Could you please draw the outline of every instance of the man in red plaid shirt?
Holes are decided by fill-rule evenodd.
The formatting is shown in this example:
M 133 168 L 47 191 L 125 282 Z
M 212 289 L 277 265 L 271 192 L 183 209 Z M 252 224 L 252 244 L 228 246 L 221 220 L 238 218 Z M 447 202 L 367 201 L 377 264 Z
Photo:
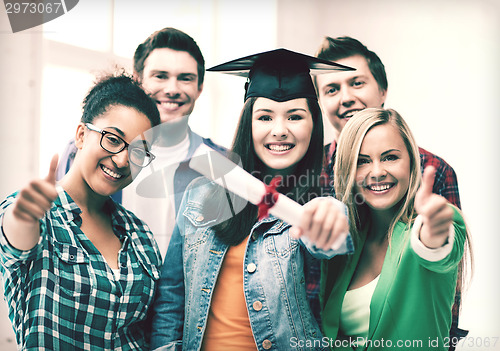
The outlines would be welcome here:
M 333 165 L 335 161 L 336 141 L 344 126 L 355 113 L 366 108 L 379 108 L 383 107 L 387 94 L 388 83 L 384 65 L 378 56 L 359 41 L 350 37 L 341 37 L 335 38 L 325 37 L 316 55 L 319 58 L 336 62 L 356 69 L 356 71 L 337 72 L 330 74 L 324 74 L 316 76 L 315 83 L 323 115 L 331 122 L 335 133 L 333 142 L 325 146 L 325 159 L 322 179 L 328 182 L 327 186 L 333 192 Z M 446 198 L 451 203 L 460 208 L 459 192 L 456 175 L 452 167 L 441 158 L 419 147 L 422 171 L 430 164 L 437 169 L 433 192 Z M 453 316 L 450 334 L 450 340 L 458 340 L 469 333 L 458 328 L 458 322 L 460 299 L 459 285 L 457 285 L 455 303 L 453 307 Z M 319 272 L 312 272 L 307 287 L 310 299 L 314 299 L 319 292 Z M 455 346 L 451 346 L 449 350 L 454 350 Z

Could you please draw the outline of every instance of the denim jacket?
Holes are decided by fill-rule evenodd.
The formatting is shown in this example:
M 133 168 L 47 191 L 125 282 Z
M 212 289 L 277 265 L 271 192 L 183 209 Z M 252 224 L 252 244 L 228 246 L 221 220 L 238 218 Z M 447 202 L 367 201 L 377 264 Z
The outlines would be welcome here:
M 255 223 L 248 238 L 244 260 L 244 268 L 253 262 L 258 269 L 244 269 L 244 291 L 251 327 L 258 350 L 326 350 L 325 345 L 321 345 L 322 334 L 310 308 L 306 295 L 304 264 L 308 251 L 315 255 L 320 253 L 322 258 L 353 252 L 352 240 L 350 235 L 338 250 L 321 251 L 306 247 L 302 241 L 291 238 L 288 232 L 290 225 L 275 217 L 271 216 Z M 202 211 L 203 203 L 214 184 L 204 178 L 197 178 L 187 189 L 180 210 L 163 267 L 155 303 L 151 346 L 153 350 L 200 350 L 209 312 L 212 296 L 228 245 L 221 242 L 215 235 L 211 228 L 215 223 L 215 219 L 205 218 Z M 260 302 L 257 309 L 253 308 L 255 302 Z M 314 342 L 315 347 L 310 346 Z

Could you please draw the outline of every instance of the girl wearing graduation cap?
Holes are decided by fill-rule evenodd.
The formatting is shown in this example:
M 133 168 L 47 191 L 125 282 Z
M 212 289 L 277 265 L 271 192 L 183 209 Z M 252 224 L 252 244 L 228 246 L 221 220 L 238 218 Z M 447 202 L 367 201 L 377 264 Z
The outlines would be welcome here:
M 309 69 L 339 70 L 349 68 L 283 49 L 279 49 L 232 61 L 208 70 L 248 75 L 244 105 L 231 151 L 241 157 L 241 165 L 248 172 L 267 183 L 277 176 L 282 180 L 277 190 L 304 205 L 305 210 L 299 227 L 293 227 L 272 215 L 265 217 L 259 216 L 259 208 L 251 203 L 241 205 L 242 199 L 233 196 L 229 210 L 223 206 L 231 195 L 219 186 L 204 178 L 193 181 L 186 191 L 164 264 L 154 309 L 152 349 L 163 350 L 320 350 L 328 349 L 306 297 L 306 284 L 308 268 L 312 256 L 327 258 L 353 251 L 344 207 L 336 199 L 317 197 L 320 193 L 319 185 L 312 177 L 320 174 L 323 157 L 323 127 L 320 110 Z

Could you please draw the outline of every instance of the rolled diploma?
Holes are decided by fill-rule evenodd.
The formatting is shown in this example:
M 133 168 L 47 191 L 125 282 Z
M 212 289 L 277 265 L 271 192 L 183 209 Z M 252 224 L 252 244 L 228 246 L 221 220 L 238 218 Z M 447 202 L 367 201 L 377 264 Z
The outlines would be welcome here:
M 190 167 L 206 177 L 230 191 L 257 206 L 262 200 L 266 192 L 264 183 L 224 156 L 205 145 L 203 143 L 190 161 Z M 299 204 L 283 194 L 279 194 L 276 202 L 269 210 L 269 212 L 279 218 L 293 226 L 299 226 L 303 211 L 302 205 Z

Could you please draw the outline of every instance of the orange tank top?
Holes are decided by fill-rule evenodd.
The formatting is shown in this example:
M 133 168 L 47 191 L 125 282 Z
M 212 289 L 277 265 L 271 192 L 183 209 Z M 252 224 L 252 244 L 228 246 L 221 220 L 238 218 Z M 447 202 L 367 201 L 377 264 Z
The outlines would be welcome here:
M 246 350 L 257 350 L 250 324 L 243 288 L 243 264 L 247 241 L 246 239 L 236 246 L 232 246 L 228 249 L 221 267 L 217 282 L 213 292 L 212 300 L 202 345 L 202 351 L 223 351 Z

